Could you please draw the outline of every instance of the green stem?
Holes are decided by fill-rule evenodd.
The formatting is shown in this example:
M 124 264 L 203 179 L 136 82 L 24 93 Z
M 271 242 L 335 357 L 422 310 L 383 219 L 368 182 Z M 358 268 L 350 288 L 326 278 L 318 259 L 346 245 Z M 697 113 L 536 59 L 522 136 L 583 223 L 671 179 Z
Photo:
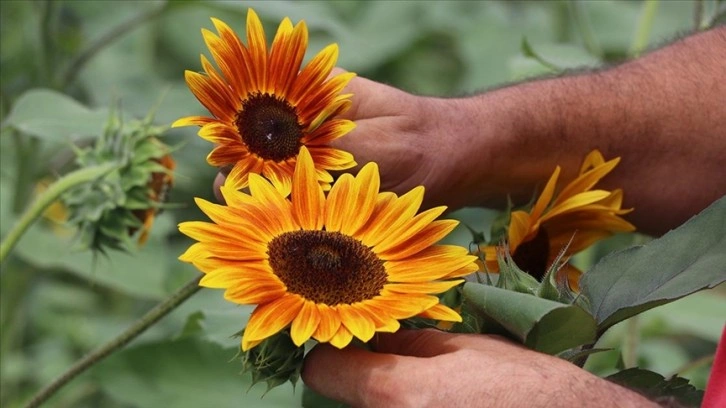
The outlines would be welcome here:
M 715 358 L 715 354 L 711 354 L 702 357 L 693 361 L 687 363 L 679 368 L 673 372 L 665 378 L 669 378 L 678 375 L 683 377 L 683 373 L 687 372 L 700 367 L 705 366 L 712 363 Z
M 30 205 L 0 244 L 0 264 L 4 261 L 9 253 L 36 219 L 42 215 L 43 211 L 59 198 L 62 194 L 79 185 L 91 181 L 108 173 L 118 166 L 114 163 L 98 166 L 83 168 L 70 173 L 55 182 Z
M 73 379 L 114 352 L 120 349 L 134 339 L 201 289 L 198 283 L 202 276 L 197 276 L 144 315 L 131 326 L 112 340 L 86 355 L 45 387 L 35 394 L 25 408 L 36 408 L 46 401 L 59 390 Z
M 159 16 L 167 9 L 168 2 L 164 2 L 162 6 L 143 12 L 127 21 L 120 24 L 92 43 L 83 51 L 76 56 L 71 62 L 63 77 L 61 84 L 61 89 L 66 88 L 74 82 L 76 77 L 86 63 L 90 61 L 96 54 L 108 45 L 124 35 L 142 24 Z
M 627 320 L 626 325 L 626 330 L 622 353 L 623 357 L 623 362 L 625 369 L 637 366 L 637 350 L 639 342 L 639 320 L 637 316 L 634 316 Z
M 640 18 L 638 22 L 636 33 L 630 52 L 632 57 L 638 57 L 647 47 L 655 15 L 659 4 L 659 0 L 645 0 Z
M 695 0 L 694 4 L 693 23 L 693 31 L 700 31 L 703 19 L 703 15 L 704 7 L 703 0 Z
M 42 61 L 41 65 L 42 75 L 45 82 L 48 86 L 52 86 L 53 80 L 52 68 L 55 64 L 55 51 L 53 29 L 53 25 L 55 5 L 53 0 L 46 0 L 42 6 L 40 26 L 41 54 Z

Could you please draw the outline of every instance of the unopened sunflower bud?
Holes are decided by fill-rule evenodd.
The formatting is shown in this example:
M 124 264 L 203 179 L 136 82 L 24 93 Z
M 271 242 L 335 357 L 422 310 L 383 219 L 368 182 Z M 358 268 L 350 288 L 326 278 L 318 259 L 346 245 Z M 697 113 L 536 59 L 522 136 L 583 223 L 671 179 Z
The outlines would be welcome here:
M 288 331 L 282 331 L 264 340 L 256 346 L 242 353 L 243 370 L 252 374 L 252 385 L 262 382 L 267 382 L 267 391 L 288 381 L 295 385 L 300 377 L 304 355 L 304 346 L 299 347 L 294 344 Z
M 112 110 L 103 135 L 90 148 L 76 150 L 77 164 L 82 167 L 114 162 L 120 165 L 118 169 L 95 181 L 75 189 L 64 196 L 63 201 L 70 214 L 69 222 L 78 228 L 80 247 L 104 252 L 108 249 L 128 250 L 133 247 L 134 235 L 138 234 L 138 243 L 143 244 L 146 240 L 155 216 L 163 206 L 168 189 L 172 185 L 175 163 L 170 154 L 172 149 L 158 139 L 167 128 L 152 125 L 151 115 L 143 120 L 122 121 L 119 112 Z

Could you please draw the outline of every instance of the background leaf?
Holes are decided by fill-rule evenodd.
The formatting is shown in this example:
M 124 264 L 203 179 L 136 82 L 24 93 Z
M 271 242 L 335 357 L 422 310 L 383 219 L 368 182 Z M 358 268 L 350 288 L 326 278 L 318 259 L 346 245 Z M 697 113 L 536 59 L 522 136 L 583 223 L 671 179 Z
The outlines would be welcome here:
M 587 312 L 575 305 L 568 305 L 544 299 L 531 295 L 506 290 L 491 286 L 467 282 L 463 290 L 465 301 L 487 317 L 494 320 L 524 344 L 536 350 L 551 354 L 555 354 L 571 348 L 590 343 L 595 340 L 596 328 L 595 321 Z
M 3 124 L 5 126 L 10 126 L 24 133 L 49 141 L 69 141 L 83 137 L 95 136 L 103 129 L 109 115 L 108 109 L 102 108 L 93 110 L 86 107 L 77 101 L 61 93 L 48 89 L 34 89 L 28 91 L 19 97 Z
M 145 344 L 127 349 L 114 355 L 93 370 L 92 375 L 100 381 L 104 390 L 115 400 L 129 406 L 142 407 L 154 407 L 197 408 L 201 407 L 232 408 L 251 406 L 258 408 L 300 406 L 300 394 L 294 394 L 290 384 L 286 384 L 270 391 L 262 398 L 265 388 L 264 383 L 251 388 L 250 376 L 240 374 L 242 364 L 235 356 L 237 349 L 225 349 L 215 344 L 188 337 L 179 340 Z
M 714 287 L 726 280 L 726 197 L 723 197 L 680 227 L 645 245 L 631 248 L 606 256 L 582 277 L 580 284 L 583 295 L 589 299 L 593 314 L 601 331 L 620 321 L 654 307 L 675 300 L 702 289 Z

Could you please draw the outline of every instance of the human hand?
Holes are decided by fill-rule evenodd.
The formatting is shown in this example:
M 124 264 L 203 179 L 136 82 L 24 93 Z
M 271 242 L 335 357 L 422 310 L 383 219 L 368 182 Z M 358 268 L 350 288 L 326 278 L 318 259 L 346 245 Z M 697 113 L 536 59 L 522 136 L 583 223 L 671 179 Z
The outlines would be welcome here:
M 338 350 L 326 344 L 317 345 L 306 357 L 302 375 L 305 384 L 320 394 L 356 407 L 478 407 L 482 406 L 501 407 L 648 407 L 657 405 L 636 393 L 597 377 L 561 359 L 524 348 L 497 336 L 447 333 L 431 329 L 421 330 L 402 330 L 394 334 L 379 334 L 372 342 L 375 352 L 353 347 Z
M 342 93 L 353 93 L 352 106 L 342 117 L 354 120 L 357 126 L 351 133 L 334 141 L 333 146 L 353 153 L 358 165 L 355 172 L 368 162 L 374 161 L 378 164 L 381 177 L 381 190 L 402 194 L 419 185 L 423 185 L 427 188 L 423 208 L 446 205 L 452 210 L 472 203 L 463 180 L 471 170 L 471 164 L 463 158 L 468 150 L 461 146 L 468 132 L 472 131 L 470 123 L 461 123 L 457 118 L 461 113 L 458 109 L 464 100 L 445 99 L 412 95 L 390 86 L 360 77 L 355 77 Z M 216 178 L 214 189 L 220 201 L 219 188 L 224 182 L 225 173 L 223 170 Z M 344 71 L 337 69 L 330 75 L 337 75 Z

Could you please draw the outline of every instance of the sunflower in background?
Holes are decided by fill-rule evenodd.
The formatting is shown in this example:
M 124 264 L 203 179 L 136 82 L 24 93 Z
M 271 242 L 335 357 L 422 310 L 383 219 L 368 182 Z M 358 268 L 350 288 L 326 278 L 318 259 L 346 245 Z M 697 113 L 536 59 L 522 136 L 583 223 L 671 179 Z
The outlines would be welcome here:
M 467 254 L 467 249 L 459 246 L 435 244 L 459 224 L 453 220 L 435 220 L 446 208 L 438 207 L 416 214 L 422 202 L 424 189 L 420 186 L 401 196 L 388 192 L 379 192 L 380 181 L 377 165 L 369 162 L 355 177 L 347 173 L 339 178 L 326 196 L 318 181 L 312 157 L 302 146 L 294 174 L 291 199 L 287 198 L 263 178 L 255 174 L 250 175 L 250 195 L 228 187 L 221 187 L 227 206 L 218 205 L 197 198 L 197 204 L 214 222 L 183 222 L 179 227 L 181 232 L 198 241 L 179 257 L 182 261 L 190 262 L 206 275 L 200 281 L 201 286 L 226 289 L 225 298 L 233 303 L 258 305 L 251 315 L 241 341 L 242 350 L 247 351 L 289 327 L 292 342 L 298 347 L 311 338 L 343 348 L 355 337 L 366 343 L 377 332 L 396 332 L 401 320 L 417 316 L 440 320 L 461 321 L 460 314 L 439 302 L 437 295 L 463 282 L 460 278 L 476 270 L 475 257 Z
M 345 73 L 328 78 L 339 56 L 336 43 L 326 47 L 301 69 L 308 42 L 308 30 L 303 20 L 294 26 L 287 17 L 281 22 L 269 51 L 262 25 L 256 13 L 250 9 L 247 15 L 247 46 L 243 44 L 233 30 L 225 22 L 212 18 L 217 34 L 205 29 L 201 33 L 220 71 L 216 70 L 205 56 L 200 57 L 205 74 L 185 71 L 185 79 L 191 91 L 214 117 L 188 116 L 175 121 L 173 127 L 195 125 L 200 126 L 199 136 L 216 144 L 207 158 L 209 164 L 218 167 L 232 166 L 226 183 L 234 189 L 248 187 L 250 174 L 262 174 L 284 195 L 290 192 L 297 154 L 302 146 L 307 146 L 315 166 L 317 180 L 327 189 L 333 178 L 328 171 L 350 169 L 356 165 L 352 154 L 328 146 L 330 142 L 350 132 L 355 126 L 352 121 L 336 117 L 351 107 L 350 94 L 339 94 L 355 74 Z
M 512 211 L 505 236 L 513 259 L 517 266 L 537 279 L 541 279 L 562 250 L 564 259 L 585 249 L 600 240 L 608 237 L 617 232 L 627 232 L 634 231 L 635 227 L 620 216 L 632 212 L 632 209 L 622 209 L 623 193 L 621 189 L 610 191 L 592 188 L 615 168 L 621 159 L 617 158 L 606 161 L 597 149 L 587 155 L 581 166 L 578 177 L 564 187 L 559 193 L 555 194 L 555 190 L 560 174 L 560 166 L 556 168 L 538 199 L 529 211 Z M 483 255 L 485 271 L 498 273 L 497 253 L 498 241 L 479 247 L 479 255 Z M 571 286 L 576 288 L 581 272 L 568 263 L 558 272 L 567 276 Z

